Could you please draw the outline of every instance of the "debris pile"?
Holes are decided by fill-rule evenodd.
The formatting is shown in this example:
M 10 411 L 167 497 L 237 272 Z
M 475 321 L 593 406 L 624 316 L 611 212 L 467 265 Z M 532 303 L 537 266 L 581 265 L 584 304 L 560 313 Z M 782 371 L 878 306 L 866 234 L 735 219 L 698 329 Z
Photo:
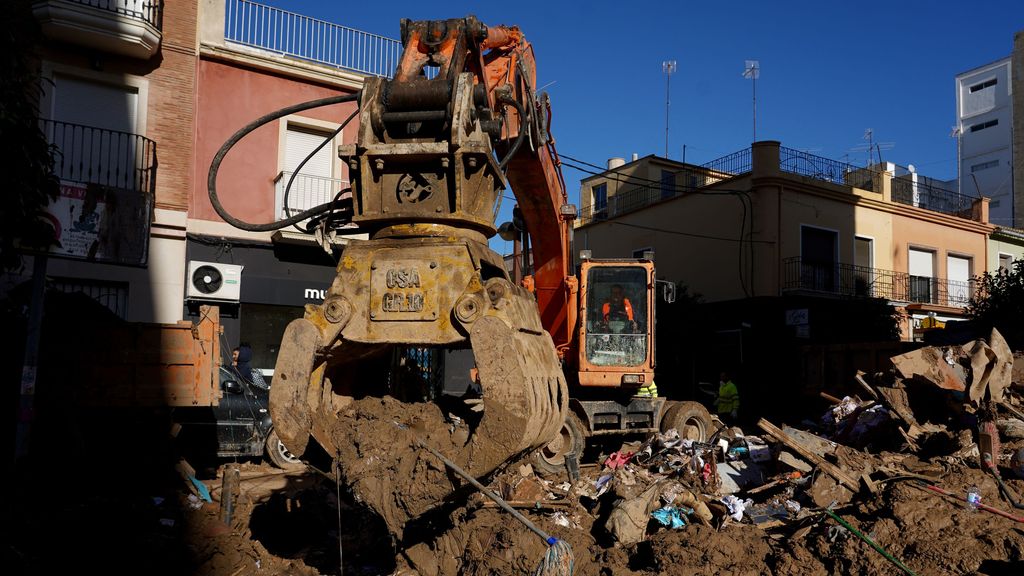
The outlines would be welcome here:
M 1024 490 L 1024 383 L 1013 378 L 1014 357 L 999 333 L 962 346 L 930 347 L 892 358 L 892 372 L 856 376 L 857 395 L 821 394 L 831 404 L 822 413 L 791 427 L 759 419 L 756 432 L 723 425 L 704 443 L 682 438 L 673 430 L 623 445 L 601 457 L 599 465 L 584 465 L 572 480 L 542 478 L 527 464 L 499 475 L 492 483 L 502 497 L 575 550 L 577 574 L 622 573 L 671 570 L 699 574 L 864 573 L 868 574 L 1017 573 L 1024 559 L 1024 511 L 1017 495 Z M 545 546 L 479 495 L 447 516 L 447 530 L 406 550 L 400 563 L 420 574 L 507 573 L 528 570 Z

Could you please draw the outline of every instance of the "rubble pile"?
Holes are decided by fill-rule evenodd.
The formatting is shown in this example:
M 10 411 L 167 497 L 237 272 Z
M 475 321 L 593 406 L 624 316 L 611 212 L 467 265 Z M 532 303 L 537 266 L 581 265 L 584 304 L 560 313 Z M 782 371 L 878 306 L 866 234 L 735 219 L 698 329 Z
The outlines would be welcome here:
M 722 425 L 706 443 L 683 439 L 674 430 L 620 446 L 571 480 L 542 478 L 526 464 L 496 477 L 492 484 L 503 498 L 558 538 L 568 541 L 576 554 L 576 574 L 688 573 L 697 574 L 964 574 L 1019 574 L 1024 567 L 1024 511 L 1013 507 L 1024 487 L 1024 382 L 1014 378 L 1014 356 L 995 330 L 989 339 L 956 346 L 923 348 L 894 358 L 892 372 L 857 376 L 857 394 L 838 396 L 823 392 L 831 407 L 790 427 L 761 419 L 755 431 Z M 398 562 L 411 574 L 522 573 L 543 553 L 544 543 L 479 494 L 448 516 L 437 537 L 408 548 Z

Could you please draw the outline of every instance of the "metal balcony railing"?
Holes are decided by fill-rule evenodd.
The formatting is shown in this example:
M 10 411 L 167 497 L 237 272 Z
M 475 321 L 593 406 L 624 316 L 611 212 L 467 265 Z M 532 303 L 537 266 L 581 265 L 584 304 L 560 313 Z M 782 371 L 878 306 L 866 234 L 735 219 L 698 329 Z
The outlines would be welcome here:
M 706 174 L 715 182 L 739 175 L 752 172 L 752 153 L 750 148 L 746 148 L 741 150 L 716 159 L 700 166 L 706 170 Z
M 111 12 L 147 22 L 158 29 L 162 29 L 162 16 L 163 0 L 67 0 L 70 2 Z
M 892 301 L 960 307 L 965 307 L 977 288 L 975 280 L 962 281 L 910 275 L 906 273 L 846 264 L 822 263 L 805 261 L 798 257 L 784 259 L 783 290 L 816 292 L 840 296 L 874 298 L 880 298 Z
M 402 44 L 397 40 L 369 33 L 246 0 L 226 0 L 225 25 L 225 39 L 232 42 L 296 58 L 377 77 L 391 77 L 396 69 L 402 50 Z
M 780 163 L 779 169 L 783 172 L 793 173 L 828 182 L 835 184 L 854 187 L 869 191 L 880 191 L 880 174 L 869 169 L 790 148 L 779 147 Z
M 288 196 L 288 206 L 292 215 L 308 209 L 334 200 L 338 193 L 349 186 L 349 180 L 300 174 L 295 178 Z M 278 217 L 283 218 L 288 216 L 284 209 L 284 190 L 293 172 L 281 171 L 275 180 L 276 186 L 276 202 Z
M 970 218 L 974 201 L 978 198 L 951 191 L 931 184 L 920 182 L 913 182 L 909 177 L 894 177 L 892 181 L 892 200 L 895 202 L 961 217 Z
M 141 135 L 51 120 L 41 120 L 42 128 L 49 141 L 57 150 L 54 172 L 63 181 L 100 185 L 111 188 L 155 194 L 157 160 L 155 142 Z

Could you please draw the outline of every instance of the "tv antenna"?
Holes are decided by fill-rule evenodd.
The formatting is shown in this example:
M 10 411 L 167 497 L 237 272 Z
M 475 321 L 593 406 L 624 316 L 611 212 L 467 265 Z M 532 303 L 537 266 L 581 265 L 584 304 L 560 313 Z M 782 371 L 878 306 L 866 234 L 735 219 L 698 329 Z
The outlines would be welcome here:
M 677 62 L 674 60 L 667 60 L 662 63 L 664 73 L 666 76 L 666 98 L 665 107 L 666 111 L 665 124 L 665 158 L 669 159 L 669 120 L 670 98 L 670 80 L 671 76 L 677 69 Z
M 895 147 L 895 143 L 891 142 L 875 142 L 873 128 L 866 128 L 862 139 L 866 141 L 866 144 L 855 146 L 848 151 L 853 152 L 867 152 L 867 159 L 866 166 L 872 165 L 872 155 L 877 153 L 878 163 L 882 164 L 882 150 L 890 150 Z
M 756 81 L 759 77 L 760 69 L 758 60 L 746 60 L 743 75 L 743 77 L 752 80 L 752 96 L 753 118 L 753 141 L 757 142 L 756 133 Z

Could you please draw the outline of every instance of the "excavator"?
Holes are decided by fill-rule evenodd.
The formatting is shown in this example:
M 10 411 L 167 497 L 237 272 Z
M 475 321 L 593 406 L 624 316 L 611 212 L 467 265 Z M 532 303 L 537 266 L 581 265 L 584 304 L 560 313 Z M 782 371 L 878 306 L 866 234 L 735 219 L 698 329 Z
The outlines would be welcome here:
M 369 239 L 349 241 L 323 302 L 287 325 L 279 351 L 268 407 L 278 436 L 292 454 L 302 454 L 312 437 L 330 454 L 347 454 L 349 459 L 368 458 L 362 440 L 352 441 L 333 432 L 330 423 L 354 418 L 351 407 L 356 399 L 393 393 L 364 364 L 395 357 L 394 350 L 425 349 L 470 350 L 480 390 L 474 409 L 482 412 L 451 458 L 476 477 L 484 477 L 518 457 L 531 457 L 539 470 L 556 474 L 581 456 L 587 438 L 673 429 L 694 440 L 705 441 L 713 421 L 701 404 L 635 394 L 654 380 L 655 300 L 659 293 L 671 300 L 675 287 L 656 280 L 653 259 L 597 260 L 584 253 L 576 271 L 570 238 L 577 208 L 569 203 L 551 128 L 551 106 L 547 94 L 538 94 L 534 51 L 517 26 L 486 26 L 471 16 L 457 19 L 401 22 L 402 54 L 392 79 L 367 78 L 360 94 L 293 106 L 261 119 L 240 130 L 215 157 L 208 182 L 212 204 L 227 221 L 244 228 L 269 230 L 306 221 L 308 226 L 356 225 Z M 339 146 L 338 154 L 350 171 L 351 188 L 331 202 L 271 224 L 255 225 L 233 219 L 216 198 L 216 170 L 231 146 L 258 126 L 306 107 L 340 102 L 357 99 L 359 125 L 356 143 Z M 511 280 L 502 257 L 489 248 L 504 190 L 514 193 L 525 233 L 532 242 L 533 274 L 517 284 Z M 395 464 L 401 475 L 414 474 L 418 466 Z M 342 471 L 361 470 L 354 461 L 341 462 Z M 455 489 L 449 485 L 435 500 Z M 380 450 L 372 458 L 388 458 Z

